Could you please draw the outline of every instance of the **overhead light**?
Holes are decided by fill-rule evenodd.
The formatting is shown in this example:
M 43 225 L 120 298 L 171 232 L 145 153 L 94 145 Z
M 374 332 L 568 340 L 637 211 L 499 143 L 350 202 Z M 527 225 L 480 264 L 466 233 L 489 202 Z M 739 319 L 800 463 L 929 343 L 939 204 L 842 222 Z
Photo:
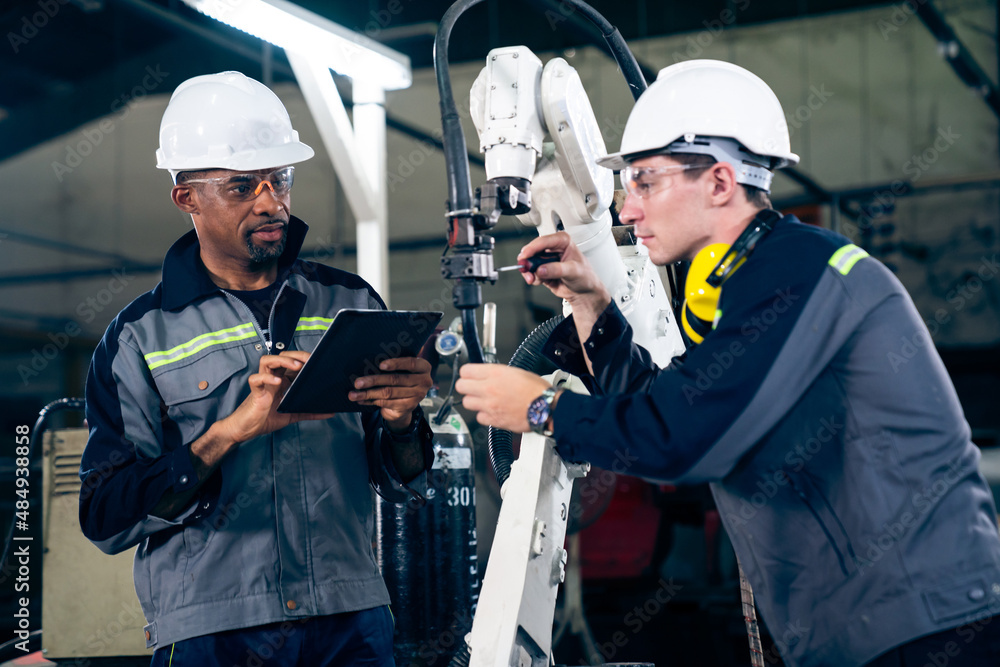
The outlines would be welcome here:
M 410 61 L 407 56 L 286 0 L 183 0 L 186 4 L 210 17 L 269 42 L 285 50 L 297 52 L 325 65 L 338 74 L 355 79 L 362 79 L 386 90 L 395 90 L 409 87 L 412 83 Z

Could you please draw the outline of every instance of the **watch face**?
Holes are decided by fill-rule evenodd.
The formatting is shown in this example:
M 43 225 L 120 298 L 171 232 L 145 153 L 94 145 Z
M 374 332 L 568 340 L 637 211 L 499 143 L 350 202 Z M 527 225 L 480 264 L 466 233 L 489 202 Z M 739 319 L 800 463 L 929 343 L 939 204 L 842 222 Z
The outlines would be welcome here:
M 529 406 L 527 414 L 529 424 L 533 427 L 539 427 L 545 424 L 549 417 L 550 409 L 549 403 L 544 396 L 535 399 Z

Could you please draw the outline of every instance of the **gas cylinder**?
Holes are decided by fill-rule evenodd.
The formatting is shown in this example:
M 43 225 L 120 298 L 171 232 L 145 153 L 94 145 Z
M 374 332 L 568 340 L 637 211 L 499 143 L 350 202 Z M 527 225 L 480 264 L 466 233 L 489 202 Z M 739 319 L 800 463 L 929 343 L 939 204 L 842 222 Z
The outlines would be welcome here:
M 452 408 L 436 418 L 444 402 L 439 396 L 429 396 L 420 403 L 433 431 L 434 464 L 427 477 L 426 504 L 422 507 L 412 500 L 398 506 L 380 499 L 377 506 L 377 558 L 391 598 L 395 625 L 394 647 L 396 667 L 447 666 L 471 628 L 480 590 L 477 550 L 473 448 L 470 432 L 462 416 Z

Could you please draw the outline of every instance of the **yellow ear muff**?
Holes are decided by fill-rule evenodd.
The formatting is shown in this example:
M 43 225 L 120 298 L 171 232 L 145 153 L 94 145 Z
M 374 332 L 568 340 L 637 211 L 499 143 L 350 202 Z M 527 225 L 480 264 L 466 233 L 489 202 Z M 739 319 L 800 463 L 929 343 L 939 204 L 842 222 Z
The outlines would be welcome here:
M 771 209 L 765 209 L 758 212 L 754 219 L 741 233 L 732 245 L 721 243 L 709 245 L 699 251 L 691 263 L 685 283 L 685 300 L 681 314 L 682 331 L 691 346 L 699 344 L 714 327 L 716 318 L 721 314 L 718 309 L 721 287 L 732 274 L 744 264 L 758 242 L 773 229 L 775 223 L 781 219 L 781 214 Z M 707 282 L 711 277 L 712 283 Z
M 685 300 L 682 312 L 681 322 L 683 331 L 692 345 L 700 344 L 712 329 L 722 287 L 713 287 L 707 283 L 707 279 L 719 262 L 730 248 L 730 244 L 718 243 L 704 247 L 695 257 L 689 268 L 685 283 Z

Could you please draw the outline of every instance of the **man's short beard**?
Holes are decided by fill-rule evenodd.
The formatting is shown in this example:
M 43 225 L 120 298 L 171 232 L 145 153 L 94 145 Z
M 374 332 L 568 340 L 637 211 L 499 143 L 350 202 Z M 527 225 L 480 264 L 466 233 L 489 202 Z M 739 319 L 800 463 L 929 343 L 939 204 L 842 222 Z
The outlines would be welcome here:
M 246 241 L 252 270 L 257 270 L 276 261 L 283 253 L 285 248 L 287 235 L 287 227 L 283 229 L 282 238 L 278 242 L 265 246 L 259 246 L 255 244 L 251 235 L 247 236 Z

